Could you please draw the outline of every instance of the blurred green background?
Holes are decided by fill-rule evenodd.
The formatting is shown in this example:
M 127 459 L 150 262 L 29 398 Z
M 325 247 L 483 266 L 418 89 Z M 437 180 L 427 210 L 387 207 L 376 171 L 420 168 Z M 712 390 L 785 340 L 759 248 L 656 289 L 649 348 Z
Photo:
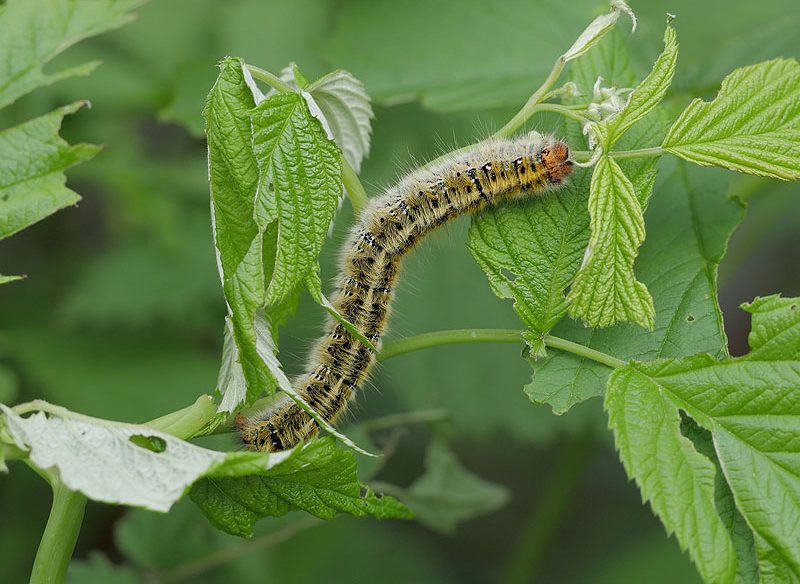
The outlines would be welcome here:
M 60 65 L 100 59 L 105 63 L 94 74 L 39 90 L 0 113 L 3 128 L 77 99 L 90 99 L 93 107 L 67 119 L 62 134 L 69 140 L 106 144 L 98 158 L 68 172 L 70 184 L 84 200 L 2 243 L 0 258 L 3 273 L 26 273 L 26 281 L 0 287 L 0 401 L 8 403 L 43 398 L 87 414 L 140 423 L 188 404 L 199 394 L 213 390 L 220 358 L 223 309 L 211 240 L 201 108 L 222 55 L 235 55 L 275 72 L 294 60 L 310 80 L 340 66 L 362 78 L 375 101 L 372 152 L 361 175 L 372 196 L 418 162 L 482 137 L 513 114 L 587 22 L 607 5 L 593 0 L 566 3 L 525 0 L 413 0 L 393 3 L 370 0 L 151 0 L 129 26 L 82 43 L 58 59 Z M 406 486 L 423 473 L 426 448 L 433 435 L 446 438 L 464 466 L 482 479 L 505 486 L 511 495 L 503 509 L 463 523 L 449 536 L 417 524 L 341 518 L 321 525 L 299 515 L 262 522 L 255 540 L 247 543 L 214 531 L 191 504 L 183 501 L 169 516 L 90 504 L 70 576 L 74 582 L 198 581 L 470 582 L 513 581 L 574 582 L 696 582 L 694 570 L 627 481 L 607 432 L 599 399 L 584 403 L 560 419 L 529 401 L 520 388 L 530 380 L 530 368 L 513 344 L 433 348 L 385 362 L 353 409 L 353 422 L 400 412 L 445 408 L 448 420 L 372 433 L 376 444 L 394 446 L 377 479 Z M 641 21 L 634 36 L 622 22 L 634 66 L 643 74 L 660 49 L 665 12 L 676 14 L 681 54 L 671 104 L 681 106 L 693 95 L 711 97 L 729 70 L 776 56 L 800 56 L 797 0 L 671 1 L 631 2 Z M 745 352 L 749 321 L 736 305 L 760 294 L 800 295 L 797 186 L 741 177 L 735 189 L 751 203 L 748 215 L 734 236 L 721 270 L 721 299 L 733 354 Z M 520 327 L 510 304 L 494 297 L 465 246 L 467 222 L 461 222 L 427 240 L 407 262 L 392 321 L 392 337 L 460 327 Z M 22 464 L 14 464 L 10 476 L 0 476 L 0 560 L 5 582 L 25 581 L 50 507 L 49 487 Z M 325 315 L 307 297 L 281 335 L 281 357 L 289 373 L 297 373 Z M 328 277 L 351 215 L 346 203 L 324 253 L 323 272 Z M 232 435 L 213 441 L 215 447 L 236 448 Z

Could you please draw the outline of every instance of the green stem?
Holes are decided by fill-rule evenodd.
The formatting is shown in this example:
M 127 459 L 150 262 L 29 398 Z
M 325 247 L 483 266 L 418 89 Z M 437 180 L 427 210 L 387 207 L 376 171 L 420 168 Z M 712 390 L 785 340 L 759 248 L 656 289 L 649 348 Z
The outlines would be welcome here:
M 367 194 L 355 171 L 347 161 L 343 155 L 341 156 L 342 172 L 342 180 L 354 211 L 358 214 L 365 208 L 369 201 Z
M 546 346 L 584 357 L 612 368 L 620 368 L 626 366 L 626 362 L 617 358 L 602 352 L 568 340 L 550 335 L 545 335 L 544 342 Z
M 376 358 L 381 362 L 398 355 L 441 345 L 486 342 L 503 342 L 518 343 L 523 342 L 522 331 L 503 329 L 458 329 L 426 333 L 386 342 Z
M 618 158 L 622 159 L 625 158 L 652 157 L 661 156 L 664 152 L 661 147 L 650 147 L 652 148 L 647 148 L 623 151 L 612 151 L 608 154 L 614 158 Z
M 664 155 L 664 150 L 660 147 L 650 147 L 652 148 L 647 148 L 631 150 L 613 151 L 606 153 L 611 157 L 620 159 L 644 157 L 654 157 Z M 591 159 L 594 154 L 592 151 L 573 151 L 572 154 L 573 159 L 577 162 L 585 162 Z
M 146 423 L 145 426 L 168 433 L 180 439 L 189 439 L 201 431 L 208 423 L 212 421 L 217 412 L 212 398 L 206 394 L 198 398 L 193 404 L 182 409 Z M 17 415 L 38 411 L 42 411 L 66 419 L 73 419 L 106 426 L 128 427 L 137 427 L 141 425 L 96 418 L 71 411 L 67 409 L 42 400 L 34 400 L 16 406 L 12 408 Z
M 236 559 L 270 547 L 286 540 L 298 533 L 322 523 L 318 518 L 308 518 L 296 522 L 278 531 L 260 536 L 251 540 L 242 542 L 223 548 L 196 560 L 179 565 L 172 569 L 163 576 L 163 582 L 176 582 L 193 578 Z
M 555 61 L 550 73 L 544 82 L 531 96 L 526 103 L 499 131 L 494 134 L 495 137 L 507 137 L 513 134 L 535 113 L 536 108 L 558 78 L 566 63 L 562 56 Z
M 53 500 L 50 515 L 35 558 L 30 580 L 33 584 L 54 583 L 64 582 L 65 577 L 81 526 L 87 500 L 83 494 L 70 490 L 57 479 L 52 479 L 51 483 L 53 494 Z
M 551 112 L 558 113 L 566 117 L 574 120 L 581 124 L 584 124 L 589 121 L 587 118 L 579 113 L 580 110 L 557 104 L 545 103 L 541 103 L 532 108 L 530 113 L 547 112 Z
M 270 72 L 255 66 L 248 64 L 246 66 L 253 77 L 266 83 L 279 92 L 285 93 L 294 91 L 292 87 L 277 76 Z
M 524 331 L 508 329 L 456 329 L 422 334 L 386 342 L 377 357 L 379 361 L 384 361 L 390 358 L 406 353 L 441 345 L 486 342 L 500 342 L 519 343 L 524 342 Z M 625 367 L 625 362 L 610 355 L 571 341 L 547 334 L 542 338 L 546 346 L 572 353 L 579 356 L 584 357 L 613 368 Z
M 536 575 L 564 515 L 577 488 L 590 456 L 592 443 L 591 435 L 587 433 L 577 438 L 572 438 L 560 455 L 556 466 L 518 535 L 515 539 L 516 543 L 508 561 L 505 582 L 509 584 L 524 584 L 536 581 Z

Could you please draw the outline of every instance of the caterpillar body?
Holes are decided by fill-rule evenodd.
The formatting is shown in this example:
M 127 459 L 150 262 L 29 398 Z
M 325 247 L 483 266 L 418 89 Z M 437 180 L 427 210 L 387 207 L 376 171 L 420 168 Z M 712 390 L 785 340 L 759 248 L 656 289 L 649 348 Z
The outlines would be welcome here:
M 573 168 L 568 146 L 563 142 L 534 132 L 516 139 L 492 139 L 467 152 L 457 154 L 431 166 L 412 172 L 398 184 L 370 202 L 352 228 L 342 256 L 339 286 L 332 302 L 337 311 L 377 347 L 387 325 L 390 303 L 403 256 L 424 236 L 455 217 L 520 198 L 527 193 L 540 193 L 561 184 Z M 311 354 L 307 372 L 295 380 L 294 386 L 298 394 L 324 419 L 333 422 L 346 410 L 348 403 L 367 376 L 375 360 L 373 352 L 341 324 L 331 319 L 328 333 L 318 340 Z M 282 395 L 267 412 L 248 418 L 240 415 L 235 421 L 243 443 L 249 448 L 262 451 L 281 451 L 314 437 L 320 429 L 317 422 L 288 396 Z

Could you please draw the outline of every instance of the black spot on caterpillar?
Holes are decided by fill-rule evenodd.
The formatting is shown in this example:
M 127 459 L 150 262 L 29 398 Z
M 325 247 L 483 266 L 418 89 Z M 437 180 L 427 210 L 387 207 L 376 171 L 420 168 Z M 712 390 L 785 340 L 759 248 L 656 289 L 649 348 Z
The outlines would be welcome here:
M 474 213 L 487 207 L 520 198 L 529 193 L 540 193 L 560 185 L 573 169 L 568 145 L 534 132 L 519 138 L 490 140 L 429 167 L 414 171 L 380 197 L 372 200 L 352 228 L 341 258 L 340 284 L 332 302 L 338 312 L 376 345 L 387 326 L 389 308 L 402 257 L 423 237 L 450 219 L 467 212 Z M 343 413 L 358 387 L 366 379 L 376 356 L 340 324 L 332 321 L 327 334 L 317 341 L 309 360 L 308 372 L 295 380 L 294 385 L 300 396 L 324 419 L 333 422 Z M 314 437 L 320 428 L 315 420 L 285 394 L 266 412 L 250 417 L 238 416 L 236 422 L 243 443 L 254 450 L 281 451 Z

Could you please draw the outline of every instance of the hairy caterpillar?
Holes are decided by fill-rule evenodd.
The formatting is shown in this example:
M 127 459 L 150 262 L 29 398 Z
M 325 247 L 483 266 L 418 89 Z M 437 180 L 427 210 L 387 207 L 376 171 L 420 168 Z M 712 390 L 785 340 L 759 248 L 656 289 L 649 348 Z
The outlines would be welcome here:
M 353 226 L 342 256 L 340 282 L 332 303 L 337 311 L 376 346 L 387 324 L 390 301 L 402 258 L 422 237 L 456 216 L 515 199 L 526 193 L 540 192 L 558 185 L 572 172 L 569 147 L 564 143 L 534 132 L 516 139 L 495 139 L 482 143 L 470 151 L 460 153 L 430 167 L 414 171 L 380 197 L 373 199 Z M 368 374 L 374 361 L 374 353 L 338 322 L 331 321 L 328 333 L 318 340 L 310 358 L 308 372 L 295 380 L 295 389 L 320 416 L 332 423 L 344 412 L 349 401 Z M 285 394 L 266 412 L 251 418 L 239 416 L 236 422 L 242 441 L 250 448 L 262 451 L 281 451 L 315 436 L 319 429 L 317 422 Z

